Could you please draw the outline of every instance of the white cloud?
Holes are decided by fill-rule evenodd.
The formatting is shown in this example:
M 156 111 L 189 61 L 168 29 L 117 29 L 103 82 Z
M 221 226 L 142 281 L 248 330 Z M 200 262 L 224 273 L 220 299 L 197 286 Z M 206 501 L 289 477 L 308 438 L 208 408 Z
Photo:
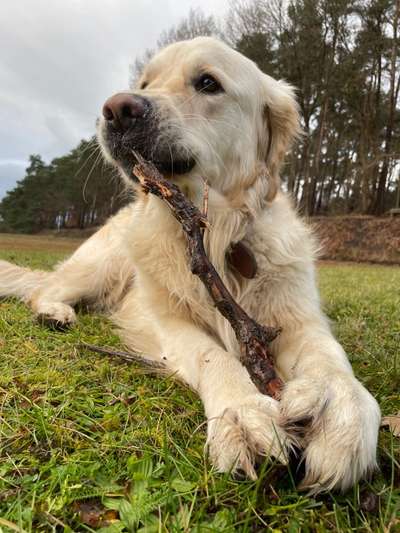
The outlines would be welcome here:
M 0 167 L 9 166 L 14 166 L 18 167 L 19 166 L 24 167 L 26 166 L 26 162 L 25 160 L 11 159 L 2 159 L 4 160 L 0 160 Z
M 109 0 L 2 0 L 0 24 L 0 198 L 4 192 L 6 180 L 8 189 L 15 180 L 23 175 L 23 166 L 3 162 L 9 160 L 23 161 L 26 167 L 29 154 L 38 152 L 47 160 L 67 152 L 82 138 L 92 136 L 95 121 L 106 98 L 115 92 L 128 87 L 129 69 L 136 56 L 141 55 L 145 49 L 153 46 L 161 32 L 179 21 L 191 7 L 201 7 L 205 13 L 224 14 L 229 0 Z

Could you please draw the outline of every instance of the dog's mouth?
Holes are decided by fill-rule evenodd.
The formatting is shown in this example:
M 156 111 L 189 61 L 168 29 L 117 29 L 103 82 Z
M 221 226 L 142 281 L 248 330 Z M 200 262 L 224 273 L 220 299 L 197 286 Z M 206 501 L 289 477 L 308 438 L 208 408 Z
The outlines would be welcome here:
M 167 161 L 159 161 L 153 160 L 152 162 L 156 167 L 160 173 L 172 176 L 177 175 L 181 175 L 189 173 L 194 167 L 196 163 L 194 158 L 182 159 L 176 159 L 174 160 L 171 156 L 171 159 Z
M 138 135 L 137 132 L 127 132 L 123 136 L 113 130 L 105 124 L 102 129 L 101 139 L 101 143 L 116 164 L 122 168 L 128 176 L 134 177 L 132 173 L 133 168 L 136 163 L 136 159 L 134 152 L 138 153 L 145 159 L 152 162 L 161 173 L 170 177 L 183 175 L 188 173 L 195 167 L 196 161 L 192 155 L 182 156 L 179 149 L 170 140 L 166 146 L 157 140 L 158 135 L 148 131 L 148 136 Z
M 98 135 L 100 143 L 107 154 L 124 172 L 128 176 L 134 178 L 132 171 L 136 161 L 135 152 L 139 153 L 144 159 L 152 162 L 161 173 L 171 178 L 189 173 L 196 165 L 194 156 L 181 148 L 178 136 L 174 131 L 163 130 L 159 116 L 151 102 L 147 99 L 125 95 L 116 95 L 107 101 L 103 110 L 103 118 L 99 125 Z

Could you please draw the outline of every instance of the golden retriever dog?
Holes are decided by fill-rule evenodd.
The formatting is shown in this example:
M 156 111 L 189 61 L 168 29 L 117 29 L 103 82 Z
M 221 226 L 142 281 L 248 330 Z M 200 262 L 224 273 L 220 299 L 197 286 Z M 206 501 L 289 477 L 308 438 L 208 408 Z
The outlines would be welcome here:
M 292 87 L 261 72 L 253 62 L 216 39 L 203 37 L 170 45 L 155 56 L 146 67 L 135 90 L 116 94 L 106 101 L 98 128 L 98 139 L 106 159 L 118 169 L 127 186 L 136 190 L 136 200 L 117 214 L 52 273 L 32 271 L 2 261 L 0 265 L 0 295 L 21 297 L 41 319 L 69 326 L 76 320 L 73 305 L 82 300 L 109 312 L 126 346 L 152 360 L 161 362 L 200 395 L 208 422 L 207 446 L 210 459 L 218 471 L 240 470 L 252 479 L 256 477 L 255 463 L 262 457 L 272 457 L 285 463 L 292 446 L 301 447 L 306 473 L 301 485 L 315 492 L 334 489 L 345 490 L 375 469 L 380 410 L 375 400 L 355 377 L 345 353 L 334 337 L 322 311 L 315 276 L 315 240 L 279 187 L 279 175 L 284 156 L 300 130 L 298 109 Z M 156 196 L 143 194 L 131 171 L 135 162 L 132 148 L 151 161 L 196 204 L 201 207 L 205 180 L 209 183 L 209 229 L 204 236 L 207 253 L 237 302 L 258 322 L 284 328 L 280 336 L 271 344 L 277 370 L 285 385 L 280 402 L 259 393 L 239 359 L 238 343 L 229 324 L 217 311 L 202 284 L 190 271 L 185 235 L 166 205 Z

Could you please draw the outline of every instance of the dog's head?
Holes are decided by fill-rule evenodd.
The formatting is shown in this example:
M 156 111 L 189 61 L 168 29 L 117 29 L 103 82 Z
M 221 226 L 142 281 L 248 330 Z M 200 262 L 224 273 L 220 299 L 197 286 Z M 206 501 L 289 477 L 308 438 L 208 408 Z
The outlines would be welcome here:
M 224 194 L 234 189 L 249 186 L 255 175 L 262 168 L 268 181 L 268 199 L 273 199 L 279 184 L 279 170 L 291 141 L 299 131 L 299 117 L 293 90 L 286 82 L 277 81 L 260 71 L 253 62 L 214 38 L 201 37 L 173 44 L 157 54 L 146 67 L 135 91 L 116 94 L 105 103 L 98 131 L 98 137 L 106 157 L 119 168 L 125 178 L 132 181 L 132 171 L 135 161 L 132 149 L 139 152 L 143 157 L 154 162 L 160 171 L 171 178 L 184 179 L 185 183 L 199 183 L 199 177 L 206 179 L 213 188 Z

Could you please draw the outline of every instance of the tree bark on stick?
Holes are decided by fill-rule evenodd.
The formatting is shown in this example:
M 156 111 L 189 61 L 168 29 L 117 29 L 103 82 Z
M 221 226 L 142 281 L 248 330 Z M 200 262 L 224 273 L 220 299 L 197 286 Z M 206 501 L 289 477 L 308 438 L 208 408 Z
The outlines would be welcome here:
M 151 193 L 162 199 L 170 208 L 174 216 L 180 223 L 187 237 L 191 271 L 194 275 L 198 276 L 206 288 L 216 307 L 232 326 L 241 350 L 241 362 L 247 369 L 253 382 L 261 392 L 279 400 L 283 383 L 277 375 L 273 365 L 273 360 L 268 348 L 269 344 L 277 337 L 281 330 L 277 328 L 260 325 L 248 315 L 235 301 L 207 256 L 203 242 L 203 230 L 208 227 L 207 218 L 184 195 L 176 185 L 166 180 L 151 163 L 144 160 L 136 151 L 137 164 L 134 166 L 133 173 L 139 181 L 145 193 Z

